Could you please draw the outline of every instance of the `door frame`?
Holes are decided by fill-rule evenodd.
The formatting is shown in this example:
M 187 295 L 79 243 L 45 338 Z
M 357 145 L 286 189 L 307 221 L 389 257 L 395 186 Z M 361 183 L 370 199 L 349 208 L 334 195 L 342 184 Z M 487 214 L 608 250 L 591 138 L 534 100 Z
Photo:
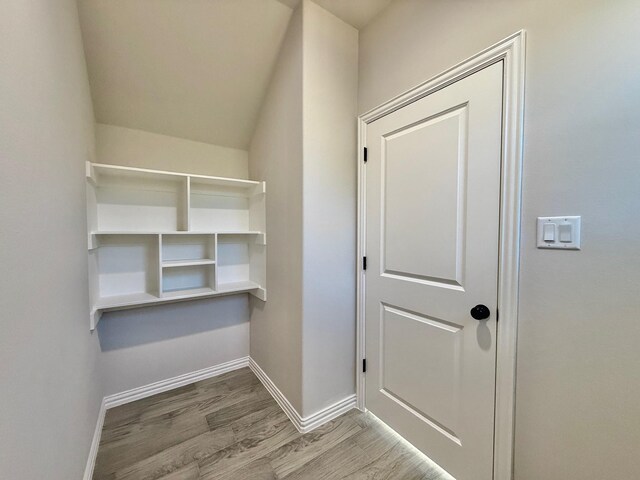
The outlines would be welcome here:
M 525 31 L 521 30 L 436 76 L 358 117 L 358 189 L 357 256 L 358 261 L 357 290 L 356 400 L 358 409 L 366 412 L 365 395 L 365 375 L 360 367 L 365 357 L 365 276 L 361 260 L 366 254 L 366 183 L 364 163 L 364 149 L 366 142 L 367 125 L 378 119 L 497 62 L 504 61 L 500 219 L 498 285 L 498 308 L 500 320 L 497 324 L 496 357 L 496 387 L 494 433 L 494 480 L 511 480 L 513 476 L 513 462 L 518 304 L 523 144 L 525 69 Z

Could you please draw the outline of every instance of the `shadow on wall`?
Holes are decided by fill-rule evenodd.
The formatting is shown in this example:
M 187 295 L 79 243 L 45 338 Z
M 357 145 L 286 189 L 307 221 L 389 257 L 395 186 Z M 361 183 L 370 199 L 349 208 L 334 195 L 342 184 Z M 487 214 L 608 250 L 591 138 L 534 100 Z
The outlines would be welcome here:
M 101 350 L 105 352 L 183 337 L 237 325 L 248 321 L 249 314 L 246 294 L 243 299 L 237 296 L 231 296 L 162 305 L 142 308 L 104 313 L 97 327 Z M 239 309 L 239 304 L 245 307 Z

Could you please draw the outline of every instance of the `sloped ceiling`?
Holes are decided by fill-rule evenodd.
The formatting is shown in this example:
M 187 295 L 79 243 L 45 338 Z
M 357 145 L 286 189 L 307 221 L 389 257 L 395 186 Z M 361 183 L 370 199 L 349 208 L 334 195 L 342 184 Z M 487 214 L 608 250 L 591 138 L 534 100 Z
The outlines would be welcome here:
M 246 149 L 292 9 L 273 0 L 79 0 L 82 29 L 95 113 L 97 122 L 126 127 L 236 148 Z
M 110 124 L 235 148 L 247 149 L 291 13 L 298 0 L 79 0 L 80 17 L 96 119 L 100 123 Z M 386 5 L 391 0 L 315 0 L 322 6 L 357 27 Z

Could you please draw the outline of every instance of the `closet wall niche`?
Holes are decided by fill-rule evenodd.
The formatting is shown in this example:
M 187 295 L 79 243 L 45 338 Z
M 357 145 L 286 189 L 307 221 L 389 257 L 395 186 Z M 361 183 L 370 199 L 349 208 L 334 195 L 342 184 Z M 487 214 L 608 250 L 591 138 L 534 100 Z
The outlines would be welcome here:
M 92 163 L 87 163 L 88 240 L 91 307 L 90 328 L 94 330 L 102 312 L 223 295 L 248 293 L 266 302 L 266 285 L 265 182 L 187 174 Z

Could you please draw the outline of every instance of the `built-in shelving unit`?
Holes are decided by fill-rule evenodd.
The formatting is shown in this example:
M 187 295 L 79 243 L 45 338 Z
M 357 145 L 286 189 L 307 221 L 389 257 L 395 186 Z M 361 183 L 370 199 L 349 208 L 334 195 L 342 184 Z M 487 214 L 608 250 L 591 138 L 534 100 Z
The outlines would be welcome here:
M 90 329 L 94 329 L 103 312 L 237 293 L 248 293 L 266 301 L 265 182 L 158 171 L 93 163 L 87 163 L 88 236 L 91 302 Z

